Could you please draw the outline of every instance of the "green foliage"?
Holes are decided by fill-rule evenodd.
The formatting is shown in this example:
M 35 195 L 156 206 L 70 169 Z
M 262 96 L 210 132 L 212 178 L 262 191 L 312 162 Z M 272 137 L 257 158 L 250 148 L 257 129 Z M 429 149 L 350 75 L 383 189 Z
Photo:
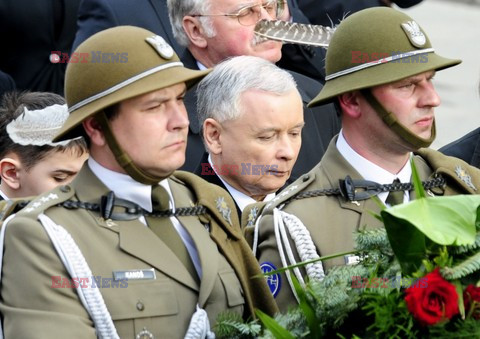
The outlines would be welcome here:
M 449 280 L 460 279 L 480 270 L 480 252 L 479 252 L 461 262 L 453 267 L 445 267 L 441 272 L 445 279 Z
M 287 330 L 272 318 L 259 310 L 256 310 L 256 314 L 265 327 L 272 334 L 274 338 L 295 339 L 295 337 Z
M 213 329 L 217 338 L 221 339 L 222 338 L 242 339 L 257 338 L 260 334 L 262 329 L 260 324 L 256 320 L 250 322 L 244 323 L 242 317 L 238 313 L 225 311 L 219 314 L 217 321 Z
M 456 246 L 451 248 L 450 251 L 453 254 L 461 254 L 474 251 L 479 249 L 480 247 L 480 233 L 477 233 L 475 239 L 474 243 L 466 245 L 460 246 Z
M 360 231 L 354 234 L 354 238 L 357 250 L 361 251 L 380 250 L 391 255 L 393 254 L 387 235 L 385 228 L 378 228 L 380 229 L 364 230 Z
M 277 314 L 274 319 L 258 311 L 257 314 L 264 327 L 264 331 L 250 329 L 251 324 L 244 324 L 240 318 L 226 318 L 219 322 L 215 328 L 218 337 L 229 338 L 246 338 L 257 337 L 266 339 L 277 338 L 457 338 L 480 338 L 480 320 L 475 319 L 472 308 L 465 310 L 463 296 L 464 288 L 470 284 L 480 286 L 480 195 L 445 197 L 427 197 L 412 161 L 412 172 L 417 200 L 390 208 L 381 208 L 380 218 L 385 225 L 385 229 L 367 230 L 363 229 L 354 234 L 355 251 L 332 255 L 319 260 L 355 252 L 360 257 L 357 264 L 331 268 L 322 281 L 307 281 L 306 286 L 302 286 L 294 279 L 293 283 L 299 298 L 299 305 L 282 314 Z M 442 276 L 454 284 L 459 304 L 459 314 L 448 321 L 444 320 L 433 326 L 421 326 L 407 308 L 403 289 L 408 286 L 393 286 L 391 279 L 395 277 L 397 282 L 403 278 L 421 278 L 439 267 Z M 433 304 L 442 307 L 441 300 L 426 299 L 417 292 L 417 307 Z M 437 298 L 430 290 L 427 298 Z M 427 288 L 415 284 L 414 288 Z M 295 266 L 302 266 L 307 263 L 302 263 Z M 415 317 L 422 317 L 417 312 Z
M 457 318 L 453 321 L 433 326 L 429 328 L 429 336 L 432 338 L 446 339 L 457 338 L 480 338 L 480 330 L 479 321 L 475 319 L 471 318 L 463 320 L 459 318 Z
M 374 317 L 374 321 L 372 325 L 369 326 L 367 330 L 377 338 L 418 338 L 418 332 L 414 327 L 414 320 L 408 311 L 404 300 L 403 299 L 403 295 L 398 289 L 391 289 L 388 294 L 383 295 L 376 293 L 366 292 L 364 296 L 366 303 L 362 308 L 366 313 L 366 314 Z

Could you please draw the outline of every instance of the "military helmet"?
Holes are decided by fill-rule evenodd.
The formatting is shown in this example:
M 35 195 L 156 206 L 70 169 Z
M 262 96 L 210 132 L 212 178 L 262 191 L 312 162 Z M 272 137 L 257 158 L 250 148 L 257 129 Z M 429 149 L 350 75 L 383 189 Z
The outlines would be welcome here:
M 326 102 L 343 93 L 380 85 L 400 80 L 414 75 L 433 70 L 439 70 L 459 64 L 460 60 L 447 59 L 436 54 L 427 36 L 421 27 L 411 18 L 404 13 L 391 8 L 381 7 L 374 7 L 357 12 L 342 21 L 335 31 L 329 45 L 326 56 L 326 82 L 320 93 L 308 105 L 315 106 Z
M 63 127 L 53 140 L 57 141 L 80 134 L 79 126 L 82 121 L 107 107 L 133 97 L 184 82 L 189 86 L 193 85 L 210 71 L 196 71 L 185 68 L 172 48 L 163 38 L 145 29 L 132 26 L 119 26 L 99 32 L 80 44 L 72 55 L 66 70 L 65 89 L 65 95 L 70 115 Z

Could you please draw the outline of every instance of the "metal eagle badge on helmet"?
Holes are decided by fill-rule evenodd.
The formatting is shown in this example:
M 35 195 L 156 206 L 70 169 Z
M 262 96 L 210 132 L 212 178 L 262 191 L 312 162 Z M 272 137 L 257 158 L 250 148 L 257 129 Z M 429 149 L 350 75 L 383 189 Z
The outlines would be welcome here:
M 165 59 L 170 59 L 172 58 L 174 54 L 174 50 L 173 49 L 162 37 L 158 35 L 153 35 L 155 36 L 148 37 L 145 39 L 159 54 L 159 55 Z
M 425 45 L 426 41 L 426 36 L 421 30 L 419 26 L 416 22 L 412 20 L 401 24 L 402 29 L 404 30 L 408 38 L 412 44 L 416 47 L 422 47 Z

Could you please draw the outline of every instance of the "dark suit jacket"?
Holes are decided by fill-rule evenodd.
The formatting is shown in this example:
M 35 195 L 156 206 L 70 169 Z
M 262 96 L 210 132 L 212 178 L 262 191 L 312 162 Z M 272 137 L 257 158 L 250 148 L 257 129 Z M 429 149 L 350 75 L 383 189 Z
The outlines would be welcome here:
M 288 69 L 312 78 L 324 84 L 325 82 L 325 64 L 326 50 L 323 48 L 304 45 L 292 44 L 284 44 L 282 48 L 282 58 L 277 64 L 280 68 Z M 310 20 L 304 14 L 297 3 L 297 0 L 287 0 L 293 23 L 311 24 Z
M 480 168 L 480 128 L 477 128 L 459 139 L 452 142 L 446 145 L 439 149 L 439 151 L 447 155 L 456 157 L 461 159 L 473 166 Z
M 0 5 L 0 34 L 2 41 L 2 53 L 0 53 L 0 69 L 8 74 L 14 79 L 17 88 L 21 90 L 46 91 L 54 92 L 63 95 L 64 77 L 67 63 L 51 63 L 50 58 L 52 51 L 58 51 L 69 54 L 76 30 L 76 19 L 77 11 L 80 0 L 1 0 Z
M 167 42 L 172 46 L 179 56 L 180 56 L 185 48 L 180 46 L 176 41 L 173 35 L 168 15 L 166 0 L 83 0 L 78 11 L 78 29 L 72 49 L 73 50 L 82 42 L 97 32 L 113 27 L 121 25 L 130 25 L 144 28 L 164 37 Z

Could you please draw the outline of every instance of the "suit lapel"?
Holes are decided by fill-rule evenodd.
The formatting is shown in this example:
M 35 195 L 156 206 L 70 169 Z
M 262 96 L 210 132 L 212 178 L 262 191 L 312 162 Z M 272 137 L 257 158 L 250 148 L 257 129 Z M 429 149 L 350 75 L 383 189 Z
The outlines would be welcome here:
M 146 226 L 138 220 L 130 221 L 117 221 L 105 220 L 98 215 L 92 213 L 93 218 L 97 221 L 98 226 L 108 229 L 119 234 L 119 243 L 122 250 L 139 259 L 151 265 L 160 271 L 181 283 L 195 290 L 199 290 L 197 284 L 180 261 L 166 245 Z M 90 169 L 86 163 L 72 183 L 79 201 L 99 203 L 101 196 L 107 194 L 109 190 L 94 174 Z

